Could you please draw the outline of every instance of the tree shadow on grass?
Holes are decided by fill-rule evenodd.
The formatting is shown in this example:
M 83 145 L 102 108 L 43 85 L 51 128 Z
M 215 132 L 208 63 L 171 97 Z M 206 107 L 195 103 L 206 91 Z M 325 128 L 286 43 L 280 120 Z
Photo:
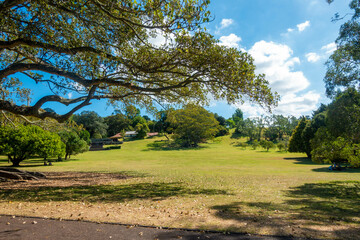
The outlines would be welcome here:
M 326 167 L 316 168 L 317 169 L 312 169 L 312 171 L 317 172 L 326 172 L 330 174 L 334 174 L 345 173 L 343 172 L 348 173 L 360 173 L 360 169 L 358 167 L 357 169 L 353 168 L 345 167 L 340 170 L 334 170 L 330 171 L 329 168 L 330 165 L 328 164 L 326 164 Z
M 76 201 L 99 202 L 121 202 L 138 199 L 150 199 L 156 201 L 163 200 L 170 197 L 175 196 L 200 195 L 229 195 L 226 191 L 214 189 L 192 189 L 184 187 L 179 183 L 162 183 L 144 183 L 120 185 L 97 185 L 87 186 L 65 187 L 43 187 L 23 189 L 16 189 L 0 190 L 0 199 L 8 201 L 22 201 L 35 202 L 58 201 Z
M 144 151 L 177 151 L 196 150 L 201 150 L 209 147 L 207 146 L 190 147 L 188 148 L 182 147 L 178 145 L 170 143 L 167 141 L 154 141 L 154 142 L 147 144 L 147 149 L 141 150 Z
M 303 237 L 319 237 L 352 239 L 356 236 L 360 236 L 360 228 L 353 227 L 360 224 L 360 181 L 335 181 L 324 183 L 309 183 L 296 187 L 290 189 L 284 192 L 287 199 L 284 203 L 260 202 L 236 202 L 226 205 L 212 206 L 216 211 L 215 215 L 220 218 L 235 220 L 239 222 L 246 222 L 253 227 L 266 227 L 274 229 L 275 233 L 281 235 L 291 235 Z
M 319 165 L 318 163 L 314 163 L 310 158 L 304 157 L 296 157 L 294 158 L 283 158 L 286 160 L 290 160 L 295 161 L 294 164 L 298 164 L 313 165 Z
M 41 158 L 29 158 L 31 159 L 22 160 L 24 161 L 20 162 L 20 166 L 14 167 L 13 167 L 11 162 L 7 165 L 2 166 L 0 167 L 13 168 L 24 168 L 39 167 L 43 166 L 44 167 L 51 167 L 49 166 L 45 166 L 44 164 L 44 160 Z M 80 160 L 75 158 L 73 159 L 64 159 L 61 161 L 57 161 L 57 159 L 53 158 L 51 158 L 46 160 L 47 162 L 51 161 L 52 163 L 52 165 L 56 165 L 57 163 L 66 162 L 75 162 Z M 4 160 L 6 161 L 0 161 L 3 162 L 8 162 L 8 160 Z

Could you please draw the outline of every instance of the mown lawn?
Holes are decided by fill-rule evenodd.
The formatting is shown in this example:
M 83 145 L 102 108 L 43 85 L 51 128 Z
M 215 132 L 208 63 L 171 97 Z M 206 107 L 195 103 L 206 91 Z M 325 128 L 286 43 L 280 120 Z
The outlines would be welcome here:
M 339 172 L 329 172 L 326 165 L 314 164 L 303 155 L 283 152 L 243 149 L 232 143 L 239 141 L 226 136 L 208 144 L 204 144 L 198 149 L 183 150 L 165 148 L 159 138 L 125 142 L 120 150 L 89 152 L 76 156 L 67 161 L 54 163 L 54 166 L 42 166 L 42 161 L 37 159 L 24 161 L 22 169 L 26 170 L 47 172 L 54 171 L 58 172 L 69 171 L 121 173 L 132 177 L 115 181 L 110 184 L 97 186 L 47 187 L 27 189 L 0 190 L 0 214 L 15 214 L 101 221 L 173 227 L 196 228 L 226 231 L 235 231 L 266 234 L 332 238 L 351 238 L 360 234 L 359 226 L 360 220 L 360 171 L 350 169 Z M 0 166 L 8 165 L 6 159 L 2 158 Z

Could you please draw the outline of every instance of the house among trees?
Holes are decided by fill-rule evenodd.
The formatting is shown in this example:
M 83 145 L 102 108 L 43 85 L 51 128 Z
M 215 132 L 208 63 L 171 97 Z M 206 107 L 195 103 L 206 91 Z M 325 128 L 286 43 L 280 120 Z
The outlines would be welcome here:
M 115 135 L 108 138 L 112 139 L 114 141 L 120 141 L 121 138 L 123 138 L 122 133 L 118 133 Z M 135 131 L 126 131 L 125 133 L 125 137 L 136 137 L 138 133 Z
M 153 137 L 158 135 L 158 132 L 150 132 L 152 133 L 147 133 L 147 137 Z

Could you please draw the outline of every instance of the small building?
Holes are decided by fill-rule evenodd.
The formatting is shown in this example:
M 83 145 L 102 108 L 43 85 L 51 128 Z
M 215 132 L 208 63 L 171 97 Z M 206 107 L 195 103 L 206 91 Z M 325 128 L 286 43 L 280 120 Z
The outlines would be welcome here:
M 153 133 L 147 133 L 147 137 L 153 137 L 158 135 L 160 133 L 156 132 L 151 132 Z
M 137 136 L 138 133 L 135 131 L 128 131 L 126 132 L 125 133 L 125 137 L 133 137 Z M 121 138 L 123 138 L 121 133 L 117 133 L 116 135 L 110 137 L 110 139 L 112 139 L 114 141 L 120 141 Z

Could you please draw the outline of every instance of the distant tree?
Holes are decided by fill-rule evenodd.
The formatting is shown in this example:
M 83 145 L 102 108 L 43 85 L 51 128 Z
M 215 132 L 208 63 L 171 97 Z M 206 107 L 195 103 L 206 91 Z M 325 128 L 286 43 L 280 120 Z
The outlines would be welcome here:
M 74 114 L 73 119 L 77 124 L 81 125 L 90 133 L 90 137 L 93 138 L 101 138 L 106 136 L 107 135 L 107 131 L 108 126 L 104 121 L 104 119 L 95 112 L 93 111 L 84 111 L 79 114 L 80 115 Z
M 260 145 L 259 142 L 257 140 L 254 140 L 251 145 L 252 145 L 252 147 L 255 151 L 259 146 Z
M 218 127 L 218 131 L 215 136 L 215 137 L 226 136 L 224 135 L 229 135 L 229 129 L 222 125 L 219 125 Z
M 281 142 L 277 144 L 277 148 L 278 148 L 280 152 L 284 150 L 285 148 L 285 144 L 282 142 Z
M 260 146 L 268 151 L 270 151 L 268 150 L 275 147 L 275 144 L 273 142 L 265 140 L 261 140 L 260 142 Z
M 221 116 L 216 113 L 214 115 L 215 119 L 219 122 L 219 125 L 224 126 L 226 126 L 226 119 L 225 118 Z
M 119 113 L 113 115 L 111 115 L 104 118 L 104 121 L 107 126 L 108 126 L 107 131 L 107 136 L 110 137 L 116 134 L 121 132 L 123 130 L 127 130 L 130 128 L 131 124 L 131 120 L 127 118 L 127 116 L 123 114 Z
M 294 131 L 290 139 L 289 144 L 289 152 L 305 152 L 306 150 L 304 139 L 303 140 L 302 134 L 306 126 L 306 125 L 309 121 L 304 117 L 303 116 Z M 307 156 L 310 157 L 312 156 Z
M 311 152 L 313 148 L 313 144 L 312 146 L 311 141 L 315 136 L 315 134 L 321 127 L 325 127 L 326 125 L 325 120 L 326 122 L 326 112 L 320 112 L 311 119 L 313 120 L 305 122 L 307 123 L 301 134 L 301 138 L 302 138 L 304 145 L 304 151 L 310 159 L 312 157 Z
M 231 119 L 227 119 L 226 122 L 226 126 L 230 129 L 232 129 L 236 127 L 236 123 Z
M 243 113 L 241 109 L 236 109 L 235 113 L 232 115 L 232 119 L 235 123 L 236 125 L 239 121 L 243 120 Z
M 203 108 L 195 105 L 189 104 L 182 109 L 176 110 L 171 112 L 168 117 L 168 121 L 170 122 L 174 129 L 174 133 L 173 138 L 178 142 L 184 147 L 196 147 L 200 143 L 205 140 L 213 138 L 216 134 L 218 130 L 219 123 L 214 117 L 214 115 Z
M 87 140 L 86 134 L 84 133 L 79 133 L 75 131 L 63 131 L 59 133 L 59 134 L 63 143 L 65 144 L 65 159 L 70 158 L 71 155 L 75 155 L 89 150 L 89 143 Z
M 132 125 L 134 130 L 138 133 L 136 137 L 136 138 L 141 139 L 145 138 L 146 137 L 148 132 L 150 132 L 150 130 L 148 126 L 147 122 L 144 118 L 140 116 L 137 116 L 132 119 Z

